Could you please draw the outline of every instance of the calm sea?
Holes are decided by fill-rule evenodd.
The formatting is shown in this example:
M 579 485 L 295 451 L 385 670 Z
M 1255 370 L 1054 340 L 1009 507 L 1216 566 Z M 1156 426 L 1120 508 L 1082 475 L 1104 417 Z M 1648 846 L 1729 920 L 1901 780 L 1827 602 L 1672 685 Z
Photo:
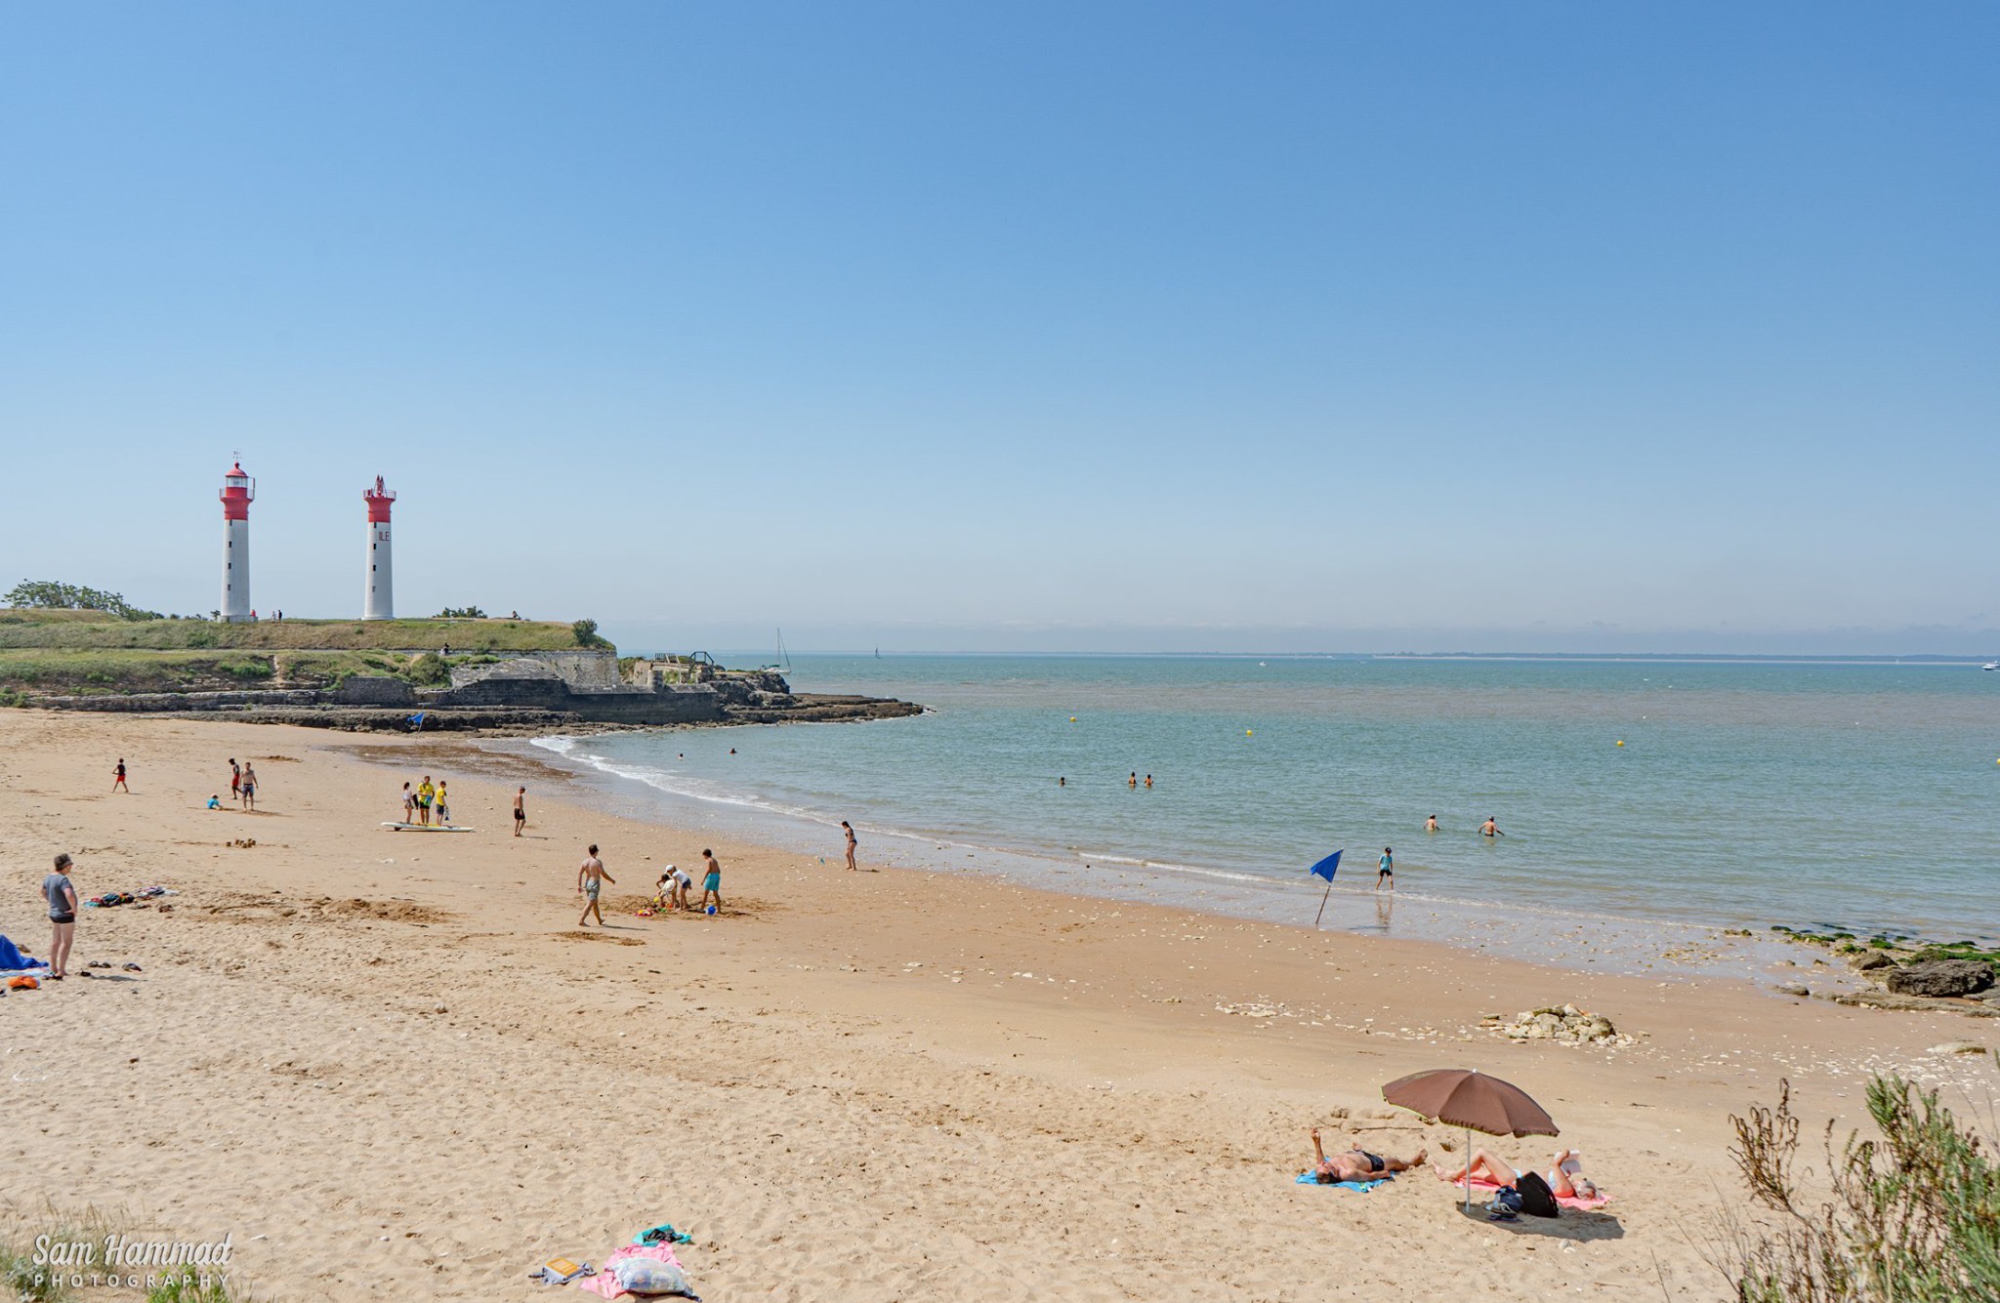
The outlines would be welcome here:
M 1224 912 L 1309 922 L 1322 892 L 1304 870 L 1331 850 L 1346 851 L 1326 925 L 1461 939 L 1488 930 L 1510 948 L 1532 950 L 1537 932 L 1576 937 L 1575 919 L 1754 928 L 1816 925 L 1951 938 L 2000 936 L 2000 675 L 1964 665 L 1535 661 L 1249 657 L 802 657 L 792 659 L 794 688 L 903 697 L 933 708 L 921 718 L 856 725 L 783 726 L 539 740 L 622 801 L 661 818 L 838 858 L 838 819 L 856 823 L 865 860 L 992 873 L 1088 893 L 1191 903 Z M 1383 847 L 1394 847 L 1398 900 L 1387 910 L 1370 892 Z M 1488 841 L 1474 830 L 1490 814 L 1507 836 Z

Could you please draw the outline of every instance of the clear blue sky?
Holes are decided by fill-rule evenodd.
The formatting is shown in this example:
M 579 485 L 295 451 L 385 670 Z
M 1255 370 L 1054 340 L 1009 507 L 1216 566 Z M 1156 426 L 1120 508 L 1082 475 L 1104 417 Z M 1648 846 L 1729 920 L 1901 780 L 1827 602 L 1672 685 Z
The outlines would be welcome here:
M 220 476 L 237 448 L 261 486 L 252 521 L 254 601 L 298 615 L 358 611 L 365 483 L 381 472 L 399 492 L 397 598 L 405 615 L 458 603 L 598 620 L 629 646 L 763 645 L 778 625 L 795 648 L 1676 648 L 2000 650 L 1995 501 L 2000 477 L 2000 6 L 1984 4 L 672 4 L 10 4 L 0 19 L 0 424 L 13 491 L 0 519 L 0 577 L 70 578 L 181 612 L 216 607 Z

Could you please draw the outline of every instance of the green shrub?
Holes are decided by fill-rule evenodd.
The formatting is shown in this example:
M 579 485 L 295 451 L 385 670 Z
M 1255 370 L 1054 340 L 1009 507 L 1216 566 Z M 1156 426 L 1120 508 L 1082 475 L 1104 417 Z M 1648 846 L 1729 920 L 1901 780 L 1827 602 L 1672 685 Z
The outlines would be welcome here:
M 1775 1227 L 1734 1227 L 1725 1251 L 1739 1303 L 1956 1303 L 1961 1300 L 2000 1298 L 2000 1170 L 1981 1139 L 1939 1104 L 1937 1090 L 1919 1094 L 1901 1077 L 1874 1078 L 1867 1089 L 1867 1108 L 1882 1138 L 1864 1141 L 1852 1132 L 1836 1154 L 1831 1121 L 1825 1139 L 1831 1197 L 1814 1207 L 1804 1204 L 1792 1173 L 1801 1123 L 1789 1108 L 1789 1082 L 1782 1082 L 1776 1109 L 1752 1108 L 1748 1118 L 1731 1116 L 1737 1139 L 1730 1152 L 1754 1198 L 1787 1217 Z
M 441 686 L 450 682 L 450 671 L 444 659 L 434 652 L 424 652 L 413 659 L 405 672 L 405 677 L 414 684 L 421 686 Z
M 218 661 L 216 665 L 217 672 L 236 679 L 248 681 L 259 681 L 270 678 L 274 672 L 273 662 L 267 658 L 252 657 L 248 658 L 229 658 Z
M 597 622 L 593 619 L 578 619 L 571 627 L 578 646 L 589 648 L 595 648 L 609 645 L 599 634 Z

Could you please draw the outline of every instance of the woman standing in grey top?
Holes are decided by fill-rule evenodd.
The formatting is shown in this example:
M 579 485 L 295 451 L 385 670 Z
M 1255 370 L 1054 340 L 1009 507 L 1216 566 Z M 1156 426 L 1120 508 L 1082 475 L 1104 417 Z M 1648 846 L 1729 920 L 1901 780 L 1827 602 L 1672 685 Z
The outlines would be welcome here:
M 49 963 L 51 980 L 62 980 L 66 975 L 66 965 L 70 952 L 78 903 L 77 893 L 67 874 L 73 861 L 66 852 L 55 856 L 54 871 L 45 877 L 42 887 L 52 927 L 52 939 Z

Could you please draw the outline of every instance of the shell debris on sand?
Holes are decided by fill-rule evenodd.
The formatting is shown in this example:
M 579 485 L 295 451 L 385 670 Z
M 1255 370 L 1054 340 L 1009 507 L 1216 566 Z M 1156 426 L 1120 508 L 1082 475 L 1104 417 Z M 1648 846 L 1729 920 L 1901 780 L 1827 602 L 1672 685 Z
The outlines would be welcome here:
M 1637 1042 L 1634 1036 L 1618 1032 L 1608 1017 L 1578 1009 L 1573 1003 L 1521 1011 L 1514 1015 L 1488 1014 L 1481 1021 L 1481 1026 L 1513 1040 L 1549 1040 L 1569 1045 L 1629 1046 Z

